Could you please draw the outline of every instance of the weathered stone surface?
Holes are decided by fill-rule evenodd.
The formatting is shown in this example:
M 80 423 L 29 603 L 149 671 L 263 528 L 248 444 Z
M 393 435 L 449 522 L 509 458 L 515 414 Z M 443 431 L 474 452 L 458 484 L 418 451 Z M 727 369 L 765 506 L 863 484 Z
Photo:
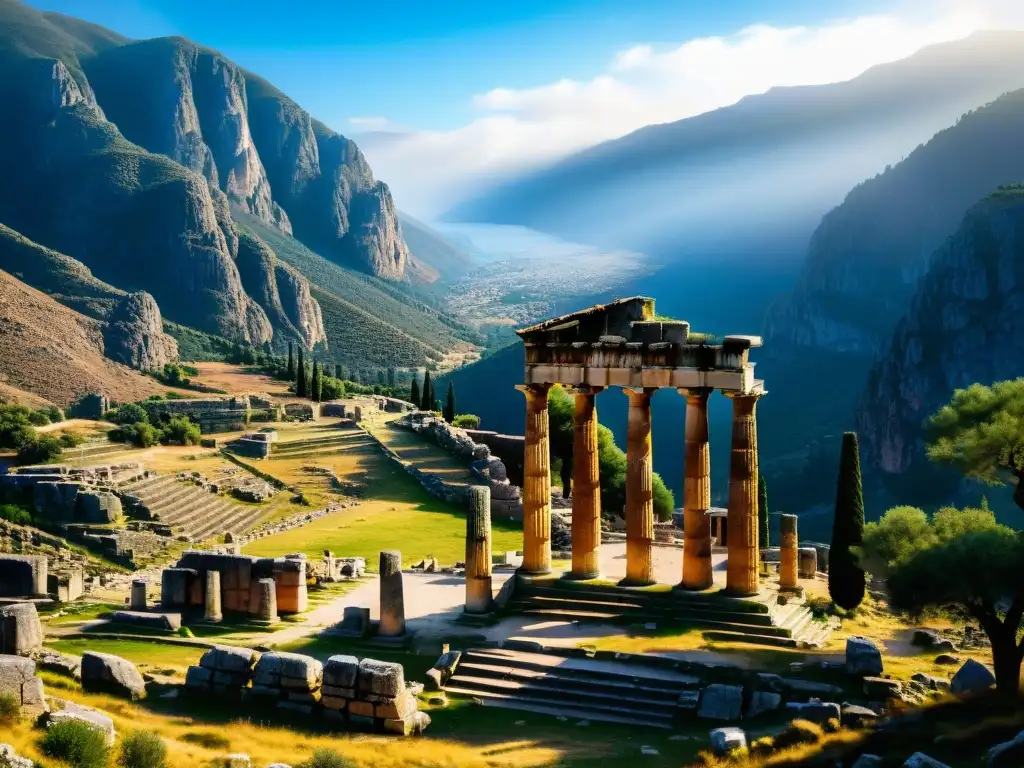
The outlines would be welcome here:
M 745 716 L 747 718 L 753 718 L 765 713 L 773 711 L 778 708 L 781 702 L 781 696 L 779 693 L 763 691 L 752 692 Z
M 884 768 L 885 764 L 884 759 L 879 756 L 871 754 L 865 754 L 858 757 L 858 758 L 850 768 Z
M 280 652 L 263 653 L 256 664 L 253 679 L 254 685 L 304 691 L 319 689 L 323 676 L 323 665 L 319 660 L 299 654 Z
M 22 555 L 0 554 L 0 597 L 24 597 L 47 596 L 47 587 L 48 564 L 46 557 Z
M 160 310 L 154 298 L 146 292 L 137 292 L 126 295 L 115 308 L 109 317 L 103 333 L 105 356 L 130 367 L 145 371 L 161 370 L 165 364 L 178 361 L 178 349 L 176 341 L 164 332 Z
M 248 754 L 240 753 L 229 754 L 225 759 L 225 768 L 253 768 L 251 759 Z
M 379 703 L 375 703 L 374 714 L 375 718 L 392 719 L 405 719 L 413 715 L 417 710 L 417 702 L 416 698 L 407 692 L 402 692 L 396 697 L 387 701 Z
M 145 682 L 133 664 L 125 659 L 109 654 L 86 651 L 82 658 L 81 672 L 83 689 L 89 692 L 109 693 L 134 699 L 142 699 L 145 695 Z
M 103 524 L 117 522 L 123 517 L 123 511 L 120 499 L 110 492 L 82 490 L 77 497 L 75 515 L 76 521 L 87 523 Z
M 873 710 L 867 707 L 844 703 L 841 709 L 841 722 L 846 727 L 857 728 L 877 720 L 878 714 Z
M 950 689 L 953 693 L 959 696 L 971 695 L 984 692 L 994 686 L 996 682 L 994 674 L 988 667 L 973 659 L 968 659 L 960 668 L 951 680 Z
M 324 666 L 323 675 L 324 686 L 332 686 L 345 689 L 354 689 L 357 685 L 359 670 L 359 661 L 356 657 L 348 655 L 336 655 L 329 658 Z
M 903 768 L 949 768 L 949 766 L 921 752 L 916 752 L 903 763 Z
M 912 681 L 917 682 L 932 690 L 948 690 L 950 687 L 950 680 L 946 678 L 919 672 L 912 675 Z
M 880 677 L 869 676 L 864 678 L 863 683 L 863 692 L 866 698 L 870 700 L 883 700 L 891 698 L 899 698 L 903 688 L 902 683 L 898 680 Z
M 0 653 L 18 655 L 26 655 L 41 649 L 43 638 L 42 628 L 35 605 L 31 603 L 19 603 L 0 608 Z
M 697 716 L 706 719 L 731 720 L 737 720 L 741 718 L 743 699 L 743 687 L 721 684 L 712 684 L 705 688 L 701 695 Z
M 1011 740 L 994 745 L 986 752 L 986 768 L 1018 768 L 1024 764 L 1024 731 L 1021 731 Z
M 386 637 L 397 637 L 403 635 L 405 631 L 404 587 L 403 582 L 401 553 L 397 551 L 381 551 L 380 556 L 380 616 L 379 635 Z
M 426 690 L 434 692 L 443 690 L 445 683 L 443 682 L 441 669 L 432 668 L 427 670 L 425 674 L 426 680 Z
M 35 662 L 27 658 L 9 655 L 0 655 L 0 694 L 5 694 L 15 698 L 24 713 L 38 715 L 47 709 L 43 691 L 42 681 L 35 677 Z
M 80 681 L 81 675 L 81 662 L 80 658 L 66 655 L 53 651 L 45 651 L 37 658 L 37 667 L 41 670 L 59 674 Z
M 368 634 L 370 627 L 370 612 L 369 608 L 357 606 L 345 606 L 343 613 L 343 618 L 338 631 L 347 635 L 358 637 L 362 637 Z
M 19 756 L 11 745 L 7 744 L 0 744 L 0 768 L 34 768 L 34 764 L 31 760 Z
M 147 613 L 131 611 L 113 611 L 110 616 L 110 622 L 171 632 L 177 632 L 182 627 L 181 615 L 177 613 Z
M 880 676 L 883 671 L 881 652 L 877 645 L 869 639 L 861 636 L 852 636 L 847 639 L 845 661 L 846 671 L 852 675 L 863 676 Z
M 372 659 L 365 658 L 359 662 L 357 689 L 362 694 L 374 694 L 389 697 L 395 697 L 405 690 L 404 670 L 401 664 L 379 661 Z
M 70 702 L 63 702 L 62 709 L 49 712 L 47 723 L 48 727 L 56 723 L 68 720 L 78 721 L 90 726 L 104 734 L 108 745 L 113 745 L 116 737 L 116 733 L 112 719 L 100 711 Z
M 787 709 L 793 711 L 795 718 L 823 724 L 834 718 L 841 719 L 841 708 L 839 704 L 834 702 L 824 702 L 814 699 L 808 702 L 787 702 Z
M 735 727 L 726 727 L 712 730 L 709 735 L 713 753 L 717 756 L 724 757 L 739 749 L 743 749 L 747 747 L 747 741 L 745 732 L 741 728 Z
M 430 724 L 431 720 L 427 713 L 416 711 L 407 717 L 400 719 L 387 719 L 383 722 L 385 731 L 405 736 L 416 735 L 422 734 Z
M 944 665 L 952 665 L 960 663 L 960 657 L 953 655 L 945 653 L 937 655 L 934 661 L 935 664 Z
M 232 646 L 217 646 L 205 652 L 201 658 L 199 666 L 211 670 L 239 673 L 249 673 L 254 668 L 260 657 L 259 653 L 251 649 Z

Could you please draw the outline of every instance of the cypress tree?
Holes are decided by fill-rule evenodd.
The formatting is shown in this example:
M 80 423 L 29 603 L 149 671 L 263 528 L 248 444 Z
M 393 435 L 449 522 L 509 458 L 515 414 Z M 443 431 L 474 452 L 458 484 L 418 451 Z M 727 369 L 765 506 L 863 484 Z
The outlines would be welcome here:
M 287 373 L 289 380 L 294 380 L 295 376 L 295 365 L 293 349 L 293 343 L 288 341 Z
M 394 367 L 389 367 L 387 370 L 387 384 L 390 388 L 394 389 L 396 385 L 396 373 Z
M 433 410 L 435 402 L 433 387 L 429 369 L 425 373 L 422 390 L 422 396 L 421 409 L 427 411 Z
M 843 437 L 829 562 L 829 593 L 834 603 L 843 609 L 852 610 L 860 604 L 865 594 L 865 572 L 859 565 L 852 549 L 862 544 L 865 519 L 858 441 L 856 432 L 846 432 Z
M 456 402 L 454 385 L 450 380 L 446 400 L 443 412 L 444 419 L 450 424 L 454 422 L 456 414 Z
M 768 548 L 770 544 L 769 510 L 766 485 L 763 474 L 759 474 L 759 501 L 758 510 L 760 534 L 760 549 Z
M 414 370 L 412 377 L 410 392 L 410 401 L 415 408 L 419 408 L 421 403 L 420 385 L 419 382 L 418 375 Z
M 377 377 L 378 385 L 382 387 L 386 385 L 386 373 L 382 370 L 378 370 Z
M 313 368 L 313 379 L 312 384 L 311 399 L 316 402 L 320 402 L 322 397 L 322 377 L 323 379 L 322 366 L 314 359 Z
M 306 378 L 306 374 L 303 348 L 300 346 L 298 350 L 298 359 L 296 377 L 296 395 L 299 397 L 307 397 Z
M 342 365 L 339 363 L 335 363 L 334 370 L 335 374 L 335 378 L 339 380 L 344 380 L 343 371 Z

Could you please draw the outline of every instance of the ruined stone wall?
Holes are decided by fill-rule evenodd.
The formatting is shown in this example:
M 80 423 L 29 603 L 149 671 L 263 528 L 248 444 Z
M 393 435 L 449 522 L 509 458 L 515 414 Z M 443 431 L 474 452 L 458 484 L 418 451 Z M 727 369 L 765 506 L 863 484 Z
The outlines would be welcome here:
M 46 596 L 48 592 L 47 576 L 48 572 L 48 565 L 46 557 L 42 556 L 14 555 L 0 555 L 0 597 L 23 597 Z
M 207 571 L 216 571 L 220 573 L 221 604 L 224 611 L 260 615 L 261 580 L 274 580 L 277 610 L 282 613 L 301 613 L 308 609 L 306 581 L 307 565 L 304 555 L 292 555 L 282 558 L 260 558 L 244 555 L 189 550 L 185 552 L 174 568 L 164 570 L 161 604 L 165 610 L 177 610 L 202 609 L 206 603 Z
M 152 418 L 165 414 L 171 416 L 185 416 L 199 425 L 202 433 L 209 433 L 244 430 L 252 416 L 249 396 L 242 395 L 225 398 L 193 399 L 171 400 L 149 402 L 145 404 Z
M 521 486 L 524 478 L 524 469 L 525 437 L 521 435 L 506 435 L 491 431 L 465 429 L 466 434 L 474 441 L 489 446 L 492 455 L 499 457 L 505 465 L 508 478 L 512 483 Z

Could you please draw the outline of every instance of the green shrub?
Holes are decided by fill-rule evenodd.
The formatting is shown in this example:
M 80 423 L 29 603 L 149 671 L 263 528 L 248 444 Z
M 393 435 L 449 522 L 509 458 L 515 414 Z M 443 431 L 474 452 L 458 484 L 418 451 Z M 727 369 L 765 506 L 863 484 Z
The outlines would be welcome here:
M 109 749 L 106 743 L 106 736 L 100 731 L 84 723 L 72 720 L 66 720 L 54 724 L 48 728 L 40 741 L 40 750 L 48 756 L 65 762 L 73 768 L 106 768 L 109 760 Z
M 28 414 L 28 422 L 34 426 L 44 426 L 49 424 L 50 420 L 47 414 L 42 411 L 33 411 Z
M 464 429 L 479 429 L 481 422 L 481 420 L 479 416 L 472 414 L 459 414 L 454 417 L 453 426 Z
M 161 738 L 154 733 L 143 731 L 134 731 L 129 733 L 123 738 L 117 764 L 123 768 L 166 768 L 167 754 L 167 747 Z
M 73 448 L 83 444 L 86 440 L 86 438 L 80 435 L 73 433 L 63 433 L 57 438 L 63 448 Z
M 115 430 L 111 430 L 108 434 L 109 439 L 115 442 L 128 442 L 140 447 L 149 447 L 159 442 L 162 432 L 146 422 L 138 422 L 133 424 L 125 424 Z
M 128 403 L 106 414 L 107 420 L 116 424 L 127 425 L 125 424 L 148 423 L 149 419 L 148 413 L 141 405 L 134 403 Z
M 171 419 L 161 430 L 162 436 L 160 441 L 165 444 L 176 445 L 198 445 L 201 439 L 200 428 L 186 417 L 180 416 Z
M 0 693 L 0 724 L 7 726 L 12 725 L 20 719 L 20 701 L 13 694 L 7 693 Z
M 932 530 L 926 513 L 921 509 L 909 506 L 900 506 L 889 510 L 876 522 L 869 523 L 865 526 L 861 551 L 863 553 L 861 565 L 871 572 L 882 576 L 886 575 L 891 568 L 904 561 L 918 549 L 933 545 L 936 541 L 936 536 Z
M 53 461 L 61 455 L 63 448 L 59 439 L 52 437 L 41 437 L 24 445 L 19 449 L 16 460 L 18 464 L 24 465 L 45 464 Z
M 19 525 L 30 525 L 33 519 L 30 509 L 14 504 L 4 504 L 0 506 L 0 519 Z
M 298 768 L 356 768 L 357 764 L 352 760 L 331 749 L 322 748 L 316 750 L 308 760 L 298 765 Z

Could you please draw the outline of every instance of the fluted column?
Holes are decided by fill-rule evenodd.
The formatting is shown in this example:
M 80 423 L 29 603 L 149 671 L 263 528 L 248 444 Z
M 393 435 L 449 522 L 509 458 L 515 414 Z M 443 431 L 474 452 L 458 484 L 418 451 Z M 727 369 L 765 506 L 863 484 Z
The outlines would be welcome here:
M 526 413 L 523 504 L 524 553 L 522 571 L 528 574 L 545 574 L 551 571 L 551 516 L 549 420 L 547 406 L 547 396 L 550 384 L 517 386 L 526 396 Z
M 733 402 L 733 416 L 727 530 L 728 562 L 727 569 L 727 589 L 735 595 L 752 595 L 757 593 L 759 588 L 758 485 L 758 454 L 755 409 L 760 394 L 729 394 Z
M 578 387 L 575 394 L 574 439 L 572 506 L 572 568 L 568 577 L 578 579 L 592 579 L 600 576 L 601 507 L 597 438 L 597 415 L 595 397 L 602 388 Z
M 687 399 L 685 430 L 684 498 L 684 511 L 683 524 L 684 532 L 682 588 L 697 590 L 707 589 L 713 585 L 711 519 L 708 515 L 711 501 L 709 428 L 708 417 L 708 399 L 713 390 L 708 387 L 690 390 L 679 390 Z
M 654 576 L 652 544 L 654 536 L 653 478 L 650 399 L 653 390 L 647 389 L 633 390 L 627 388 L 626 393 L 629 399 L 627 434 L 626 516 L 627 550 L 626 577 L 622 583 L 629 585 L 642 585 L 654 583 Z
M 780 532 L 781 536 L 780 547 L 780 589 L 794 589 L 798 587 L 798 546 L 797 519 L 796 515 L 784 514 L 780 516 Z
M 491 612 L 493 599 L 492 578 L 490 488 L 486 486 L 470 486 L 469 491 L 469 508 L 467 516 L 466 550 L 465 561 L 466 595 L 465 612 L 475 614 L 485 614 Z

